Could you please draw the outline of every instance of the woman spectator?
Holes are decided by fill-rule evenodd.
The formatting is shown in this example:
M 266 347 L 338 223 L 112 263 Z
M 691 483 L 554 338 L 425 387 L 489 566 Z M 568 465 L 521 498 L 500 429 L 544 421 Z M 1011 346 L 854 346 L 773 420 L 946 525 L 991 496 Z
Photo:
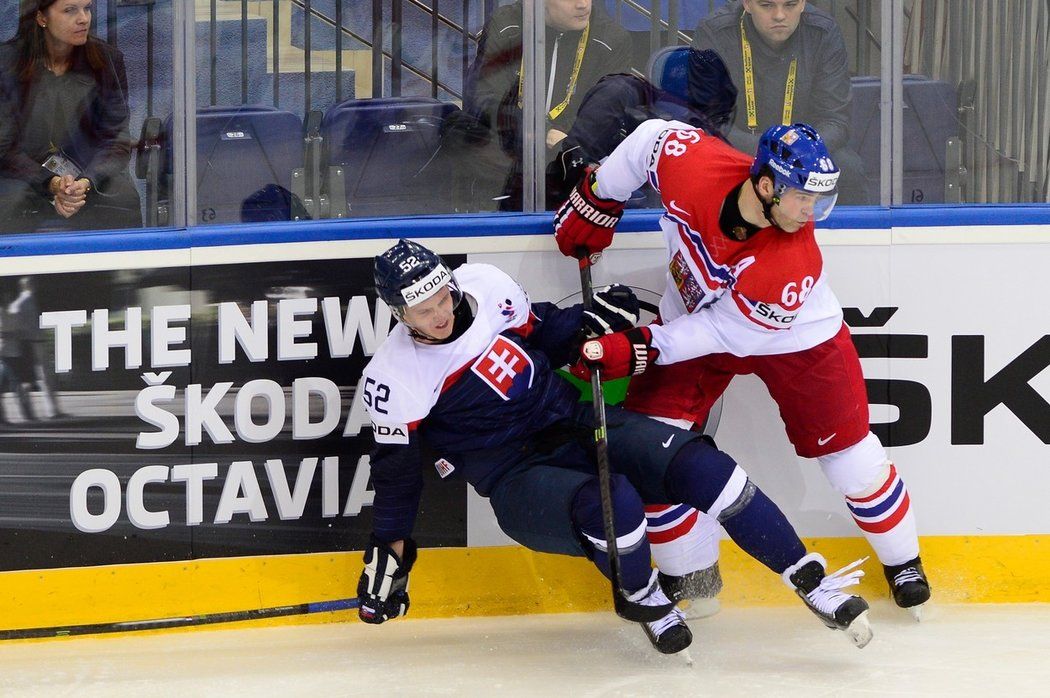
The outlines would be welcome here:
M 122 54 L 90 33 L 93 0 L 23 0 L 17 36 L 0 48 L 0 73 L 3 83 L 0 123 L 0 168 L 4 228 L 10 232 L 42 230 L 80 230 L 142 226 L 139 197 L 128 172 L 131 147 L 126 73 Z

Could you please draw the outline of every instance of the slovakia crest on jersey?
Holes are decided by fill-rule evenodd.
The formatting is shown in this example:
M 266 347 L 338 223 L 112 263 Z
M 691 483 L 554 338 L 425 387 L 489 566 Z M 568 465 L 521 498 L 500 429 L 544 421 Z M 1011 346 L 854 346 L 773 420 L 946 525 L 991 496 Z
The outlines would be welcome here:
M 528 354 L 518 345 L 498 334 L 493 341 L 472 365 L 471 370 L 495 391 L 505 400 L 516 398 L 528 391 L 532 386 L 534 374 L 534 365 Z

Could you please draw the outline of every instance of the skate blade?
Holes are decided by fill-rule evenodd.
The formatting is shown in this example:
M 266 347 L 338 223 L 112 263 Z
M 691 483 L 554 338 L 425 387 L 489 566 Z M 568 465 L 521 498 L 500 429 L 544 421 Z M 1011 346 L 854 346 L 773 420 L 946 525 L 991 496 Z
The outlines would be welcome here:
M 864 611 L 854 619 L 844 631 L 849 639 L 858 649 L 863 648 L 871 641 L 873 634 L 868 618 L 868 612 Z
M 716 614 L 720 611 L 720 601 L 716 598 L 698 598 L 682 602 L 681 607 L 687 620 L 695 620 L 710 617 Z
M 907 608 L 907 610 L 916 622 L 922 622 L 924 615 L 924 604 L 919 604 L 919 605 Z

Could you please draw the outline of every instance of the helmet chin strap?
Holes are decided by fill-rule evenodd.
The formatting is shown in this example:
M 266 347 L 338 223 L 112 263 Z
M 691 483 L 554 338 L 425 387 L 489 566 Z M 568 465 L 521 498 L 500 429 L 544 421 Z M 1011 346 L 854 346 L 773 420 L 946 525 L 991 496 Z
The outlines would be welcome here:
M 759 191 L 756 183 L 752 179 L 752 186 L 756 195 L 762 206 L 763 215 L 768 222 L 777 227 L 780 227 L 773 218 L 773 207 L 780 205 L 780 198 L 776 193 L 776 189 L 774 184 L 774 192 L 769 202 L 765 200 Z
M 419 331 L 409 324 L 405 323 L 410 335 L 413 339 L 427 343 L 438 343 L 442 340 L 438 340 L 438 339 L 425 334 Z
M 428 344 L 443 344 L 450 343 L 456 339 L 469 327 L 472 322 L 475 310 L 472 298 L 465 293 L 462 299 L 453 310 L 453 330 L 447 338 L 439 339 L 430 336 L 418 330 L 403 319 L 400 320 L 407 327 L 410 337 Z

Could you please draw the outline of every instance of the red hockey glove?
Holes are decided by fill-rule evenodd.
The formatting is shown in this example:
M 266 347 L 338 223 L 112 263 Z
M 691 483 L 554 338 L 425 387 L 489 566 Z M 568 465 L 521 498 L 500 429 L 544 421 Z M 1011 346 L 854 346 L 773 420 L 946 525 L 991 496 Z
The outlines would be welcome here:
M 660 352 L 652 346 L 652 331 L 647 327 L 638 327 L 586 341 L 580 347 L 580 360 L 570 368 L 571 374 L 582 380 L 590 380 L 592 367 L 602 370 L 602 380 L 609 380 L 642 373 Z
M 582 247 L 593 264 L 600 256 L 601 252 L 611 244 L 615 228 L 623 214 L 624 202 L 599 197 L 594 193 L 595 169 L 588 169 L 587 173 L 577 186 L 571 191 L 568 198 L 555 215 L 555 235 L 559 249 L 564 255 L 579 258 Z

